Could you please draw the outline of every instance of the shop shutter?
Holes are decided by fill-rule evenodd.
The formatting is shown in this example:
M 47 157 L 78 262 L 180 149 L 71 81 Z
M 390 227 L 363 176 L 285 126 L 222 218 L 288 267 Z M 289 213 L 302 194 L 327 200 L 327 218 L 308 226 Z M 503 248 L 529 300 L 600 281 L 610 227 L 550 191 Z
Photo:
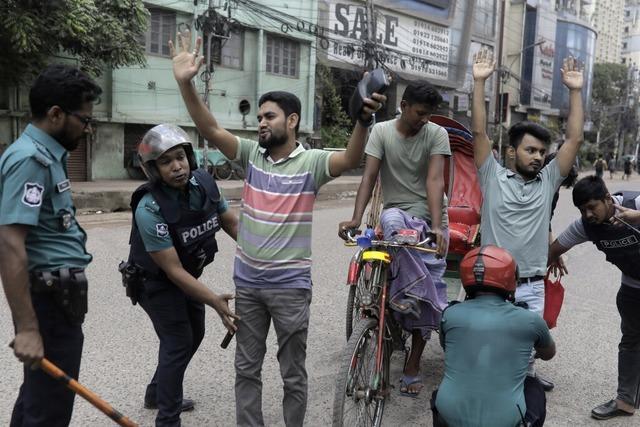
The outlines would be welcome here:
M 71 181 L 87 181 L 88 177 L 88 170 L 87 166 L 88 156 L 88 147 L 89 143 L 87 139 L 83 139 L 75 150 L 70 152 L 69 155 L 67 165 L 68 176 Z

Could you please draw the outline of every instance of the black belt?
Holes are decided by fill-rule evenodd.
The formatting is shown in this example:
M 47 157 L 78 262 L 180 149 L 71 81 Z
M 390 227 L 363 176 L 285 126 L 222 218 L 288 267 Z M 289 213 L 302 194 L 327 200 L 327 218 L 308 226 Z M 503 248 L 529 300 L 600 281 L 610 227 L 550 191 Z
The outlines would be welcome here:
M 522 277 L 517 280 L 517 284 L 519 285 L 525 283 L 535 282 L 540 281 L 544 279 L 544 276 L 540 275 L 535 275 L 537 276 L 523 277 Z
M 31 291 L 35 293 L 44 293 L 53 292 L 54 290 L 59 284 L 61 280 L 70 280 L 76 282 L 86 282 L 86 276 L 83 268 L 70 268 L 68 269 L 64 268 L 56 271 L 31 271 L 29 274 Z

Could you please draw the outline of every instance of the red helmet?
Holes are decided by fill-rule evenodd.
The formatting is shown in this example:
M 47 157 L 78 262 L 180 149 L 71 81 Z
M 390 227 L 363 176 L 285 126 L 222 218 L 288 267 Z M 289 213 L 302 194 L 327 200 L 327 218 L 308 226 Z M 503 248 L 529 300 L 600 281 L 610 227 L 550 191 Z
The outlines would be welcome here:
M 477 290 L 491 290 L 511 294 L 515 292 L 518 275 L 517 264 L 511 255 L 507 250 L 491 245 L 487 245 L 472 250 L 467 253 L 460 263 L 460 272 L 462 284 L 467 292 Z

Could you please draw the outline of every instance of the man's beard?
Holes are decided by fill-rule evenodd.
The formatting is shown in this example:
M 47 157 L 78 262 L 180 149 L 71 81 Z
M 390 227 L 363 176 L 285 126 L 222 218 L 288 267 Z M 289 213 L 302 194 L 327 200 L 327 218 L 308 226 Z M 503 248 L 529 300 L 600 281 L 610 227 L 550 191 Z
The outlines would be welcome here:
M 533 171 L 526 169 L 521 166 L 519 161 L 516 158 L 515 164 L 516 172 L 517 172 L 523 177 L 528 180 L 534 179 L 538 174 L 541 168 L 539 168 L 535 171 Z
M 67 151 L 74 151 L 78 146 L 82 139 L 83 139 L 87 136 L 84 135 L 81 137 L 73 139 L 69 136 L 65 127 L 61 131 L 55 134 L 51 135 L 54 139 L 62 145 Z
M 288 139 L 286 134 L 276 134 L 271 130 L 270 136 L 266 139 L 259 138 L 259 144 L 261 148 L 268 149 L 280 146 L 285 144 Z

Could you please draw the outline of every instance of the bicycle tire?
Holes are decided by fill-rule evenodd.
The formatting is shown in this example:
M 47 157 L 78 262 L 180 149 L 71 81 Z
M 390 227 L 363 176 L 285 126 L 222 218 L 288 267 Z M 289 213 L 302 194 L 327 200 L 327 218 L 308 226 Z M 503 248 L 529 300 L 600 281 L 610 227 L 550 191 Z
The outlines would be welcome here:
M 231 164 L 227 161 L 225 161 L 225 162 L 214 167 L 214 171 L 216 179 L 221 180 L 230 180 L 233 174 L 233 170 Z
M 367 318 L 358 322 L 347 344 L 337 377 L 333 408 L 333 427 L 379 427 L 381 423 L 387 391 L 389 374 L 389 361 L 388 346 L 383 342 L 383 371 L 381 381 L 378 385 L 379 390 L 373 390 L 369 387 L 375 366 L 375 355 L 377 348 L 378 327 L 376 318 Z M 357 407 L 351 412 L 347 407 L 350 402 Z M 351 416 L 355 416 L 355 420 L 351 420 Z M 362 411 L 358 406 L 364 406 Z
M 348 341 L 352 334 L 353 330 L 354 323 L 356 313 L 354 313 L 354 309 L 355 301 L 356 297 L 357 285 L 350 285 L 349 290 L 346 308 L 346 340 Z

